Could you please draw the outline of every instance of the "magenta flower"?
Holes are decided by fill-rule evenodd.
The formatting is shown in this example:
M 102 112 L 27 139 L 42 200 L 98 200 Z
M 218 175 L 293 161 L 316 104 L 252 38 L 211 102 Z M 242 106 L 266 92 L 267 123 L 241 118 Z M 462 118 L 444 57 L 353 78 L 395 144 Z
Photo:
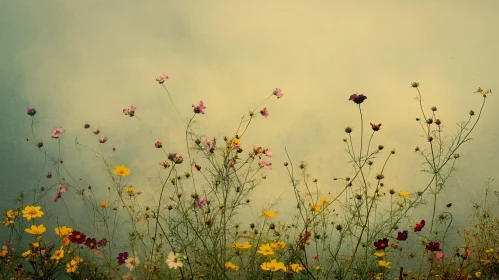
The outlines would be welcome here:
M 192 106 L 194 109 L 194 113 L 199 114 L 205 114 L 204 110 L 206 107 L 204 105 L 202 100 L 200 101 L 198 106 L 195 106 L 193 103 Z
M 129 109 L 123 109 L 123 113 L 126 115 L 130 115 L 128 116 L 133 117 L 135 113 L 136 107 L 132 105 Z
M 425 225 L 425 220 L 420 220 L 422 221 L 418 224 L 417 223 L 414 229 L 414 232 L 420 232 Z
M 387 238 L 383 238 L 385 239 L 380 239 L 375 242 L 374 243 L 375 248 L 378 250 L 385 250 L 386 247 L 388 247 L 388 242 L 389 242 Z
M 161 141 L 157 141 L 155 144 L 155 147 L 158 148 L 162 148 L 162 142 Z
M 93 129 L 93 133 L 96 135 L 97 135 L 101 132 L 99 128 L 97 127 L 94 131 Z
M 371 127 L 372 127 L 373 131 L 379 131 L 382 124 L 380 123 L 381 124 L 376 124 L 370 123 Z
M 265 117 L 269 116 L 268 115 L 268 110 L 266 107 L 260 111 L 261 115 Z
M 201 166 L 195 163 L 193 164 L 195 168 L 199 171 L 201 170 Z
M 118 265 L 126 264 L 125 263 L 125 262 L 128 258 L 128 252 L 122 252 L 124 253 L 119 253 L 118 258 L 117 256 Z
M 56 128 L 55 128 L 51 136 L 53 138 L 59 138 L 59 136 L 65 131 L 61 128 L 63 127 L 58 127 Z
M 28 108 L 27 110 L 27 114 L 31 116 L 34 116 L 37 112 L 35 108 Z
M 260 160 L 260 162 L 258 164 L 260 168 L 265 167 L 271 167 L 272 165 L 272 163 L 267 163 L 262 160 Z
M 367 97 L 362 94 L 354 94 L 350 96 L 349 100 L 351 100 L 355 103 L 360 105 L 366 98 L 367 100 Z
M 50 172 L 48 172 L 46 176 L 46 178 L 52 178 L 52 173 Z
M 439 261 L 446 256 L 446 254 L 442 252 L 437 252 L 435 255 L 437 261 Z
M 281 89 L 277 88 L 273 91 L 273 95 L 277 96 L 278 100 L 279 99 L 283 97 L 283 93 L 282 93 Z
M 106 136 L 105 136 L 101 138 L 98 138 L 98 140 L 100 143 L 104 143 L 108 141 L 108 137 Z
M 405 230 L 401 232 L 398 232 L 397 238 L 396 239 L 400 241 L 404 241 L 407 240 L 408 236 L 408 232 L 409 231 Z
M 272 157 L 272 152 L 268 147 L 266 150 L 265 148 L 265 153 L 268 157 Z
M 159 84 L 163 84 L 169 77 L 165 74 L 162 74 L 162 75 L 156 78 L 156 80 Z
M 426 245 L 426 249 L 424 250 L 428 251 L 432 251 L 433 252 L 438 251 L 442 251 L 441 247 L 440 249 L 440 244 L 438 242 L 434 242 L 432 241 L 427 244 Z
M 216 141 L 214 140 L 210 142 L 208 139 L 208 138 L 205 139 L 205 143 L 204 145 L 206 149 L 207 150 L 211 153 L 213 153 L 215 148 L 216 148 Z
M 200 198 L 196 200 L 197 206 L 201 209 L 203 209 L 206 205 L 206 198 Z

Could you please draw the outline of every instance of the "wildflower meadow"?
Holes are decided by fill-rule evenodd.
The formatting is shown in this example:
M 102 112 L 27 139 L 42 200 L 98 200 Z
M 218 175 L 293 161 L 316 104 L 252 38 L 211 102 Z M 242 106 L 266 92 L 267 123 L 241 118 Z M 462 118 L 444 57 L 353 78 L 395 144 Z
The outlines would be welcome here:
M 462 121 L 450 120 L 436 108 L 423 103 L 424 86 L 415 82 L 400 90 L 416 96 L 417 102 L 406 105 L 419 107 L 420 115 L 415 117 L 415 126 L 422 136 L 413 152 L 419 157 L 422 168 L 418 175 L 428 181 L 415 192 L 384 186 L 385 178 L 390 177 L 390 160 L 398 154 L 396 150 L 377 143 L 376 139 L 386 125 L 373 121 L 375 113 L 363 109 L 363 105 L 375 98 L 367 93 L 345 93 L 344 103 L 330 105 L 347 107 L 358 113 L 358 129 L 347 126 L 333 145 L 343 145 L 349 161 L 331 163 L 348 165 L 351 171 L 335 179 L 333 187 L 318 188 L 319 181 L 311 176 L 307 163 L 295 158 L 289 147 L 271 147 L 246 140 L 251 125 L 265 126 L 265 120 L 272 117 L 274 107 L 285 106 L 280 100 L 293 97 L 285 89 L 273 88 L 262 94 L 260 103 L 248 104 L 249 112 L 243 115 L 237 127 L 228 127 L 224 134 L 203 135 L 197 132 L 195 124 L 202 122 L 215 100 L 193 100 L 190 108 L 177 107 L 168 88 L 170 77 L 164 73 L 150 82 L 158 84 L 158 93 L 168 97 L 167 110 L 175 112 L 186 126 L 172 135 L 185 142 L 186 154 L 170 149 L 169 139 L 156 139 L 149 143 L 164 159 L 155 166 L 161 173 L 153 198 L 145 197 L 141 188 L 128 182 L 135 174 L 130 162 L 117 162 L 109 156 L 117 151 L 113 144 L 113 131 L 98 128 L 87 122 L 78 127 L 62 127 L 55 124 L 53 131 L 37 131 L 38 116 L 51 113 L 37 110 L 36 106 L 19 113 L 25 119 L 22 125 L 30 127 L 31 136 L 28 140 L 34 153 L 44 158 L 46 164 L 38 171 L 43 174 L 30 191 L 12 194 L 12 205 L 3 205 L 2 233 L 7 237 L 0 252 L 0 279 L 7 279 L 324 279 L 499 279 L 499 215 L 491 209 L 499 202 L 499 193 L 488 189 L 482 203 L 476 203 L 467 228 L 453 228 L 452 204 L 440 198 L 459 162 L 461 148 L 469 143 L 492 91 L 480 88 L 461 93 L 476 95 L 476 103 Z M 84 185 L 78 170 L 68 169 L 61 155 L 62 142 L 71 143 L 97 159 L 91 169 L 107 176 L 106 188 Z M 294 201 L 276 202 L 262 209 L 253 207 L 252 197 L 268 195 L 261 183 L 277 169 L 284 170 L 288 177 L 278 178 L 295 197 Z M 154 121 L 142 117 L 139 105 L 123 104 L 123 109 L 114 113 L 122 116 L 124 124 L 136 122 L 144 126 Z M 92 141 L 67 138 L 66 130 L 79 131 L 92 137 Z M 451 230 L 460 235 L 460 246 L 446 242 Z M 423 207 L 430 209 L 430 216 L 413 216 L 414 210 Z M 286 162 L 273 162 L 274 153 L 286 154 Z M 282 211 L 283 203 L 293 206 L 294 212 Z M 47 212 L 47 204 L 55 205 L 57 211 Z M 445 205 L 445 211 L 438 211 L 440 205 Z M 143 135 L 130 135 L 130 140 Z

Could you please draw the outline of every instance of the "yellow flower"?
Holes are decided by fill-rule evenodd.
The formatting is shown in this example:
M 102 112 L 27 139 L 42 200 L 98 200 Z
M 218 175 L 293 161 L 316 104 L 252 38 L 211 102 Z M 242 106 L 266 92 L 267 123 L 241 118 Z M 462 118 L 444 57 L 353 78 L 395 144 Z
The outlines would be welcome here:
M 130 169 L 127 168 L 123 165 L 119 166 L 116 166 L 114 170 L 113 169 L 113 173 L 119 176 L 126 176 L 130 174 Z
M 377 257 L 382 257 L 386 256 L 386 253 L 383 251 L 379 251 L 381 252 L 375 252 L 374 256 L 375 255 Z
M 241 141 L 241 140 L 235 137 L 232 139 L 232 143 L 235 145 L 240 145 Z
M 131 185 L 130 187 L 125 188 L 125 190 L 129 196 L 134 196 L 134 192 L 133 194 L 134 189 Z
M 0 253 L 0 258 L 5 257 L 8 255 L 8 250 L 7 249 L 3 249 Z
M 31 250 L 29 250 L 25 251 L 23 254 L 22 252 L 22 257 L 27 258 L 25 259 L 29 259 L 31 255 Z
M 322 205 L 327 204 L 331 201 L 330 200 L 329 198 L 324 198 L 319 201 L 319 203 Z
M 281 249 L 285 248 L 286 244 L 285 242 L 281 241 L 279 242 L 273 242 L 269 245 L 273 248 L 277 248 Z
M 68 263 L 66 265 L 66 270 L 68 273 L 72 273 L 75 272 L 78 267 L 78 262 L 73 259 L 74 260 L 72 260 Z
M 378 264 L 379 264 L 380 267 L 389 268 L 390 268 L 390 264 L 392 263 L 384 260 L 379 260 Z
M 401 208 L 402 208 L 406 205 L 402 202 L 397 202 L 397 205 Z
M 12 210 L 7 210 L 6 214 L 8 218 L 12 219 L 16 218 L 19 214 L 20 213 Z
M 55 252 L 51 257 L 51 259 L 53 259 L 57 261 L 58 261 L 62 258 L 64 257 L 64 251 L 62 246 L 60 249 L 55 251 Z
M 302 266 L 304 265 L 298 264 L 290 264 L 291 269 L 294 273 L 298 273 L 303 270 L 306 269 Z
M 265 262 L 261 264 L 261 268 L 264 270 L 268 271 L 272 271 L 272 272 L 280 270 L 286 271 L 286 267 L 285 267 L 283 262 L 278 262 L 276 261 L 278 260 L 274 259 L 269 262 Z
M 270 244 L 262 244 L 259 248 L 259 250 L 257 252 L 263 255 L 273 255 L 275 253 L 271 246 L 268 245 Z
M 313 268 L 316 270 L 321 270 L 321 266 L 319 265 L 318 265 Z
M 40 245 L 39 242 L 34 242 L 36 243 L 31 243 L 34 248 L 39 248 Z
M 274 211 L 268 211 L 262 210 L 262 213 L 265 218 L 272 218 L 276 216 L 276 212 Z
M 479 271 L 475 273 L 475 276 L 478 278 L 482 277 L 481 276 L 481 272 Z
M 59 227 L 55 228 L 55 233 L 60 237 L 65 237 L 71 234 L 73 230 L 72 228 L 69 228 L 65 226 L 61 226 L 63 227 Z
M 109 206 L 109 202 L 108 201 L 104 201 L 100 203 L 100 206 L 103 208 L 107 208 Z
M 311 210 L 314 212 L 319 212 L 321 210 L 321 206 L 319 204 L 315 204 L 312 208 Z
M 492 248 L 485 250 L 485 253 L 490 253 L 494 252 L 494 249 Z
M 410 196 L 408 192 L 404 191 L 400 192 L 398 194 L 400 197 L 407 198 L 407 199 L 411 197 Z
M 4 226 L 9 226 L 9 225 L 14 223 L 14 221 L 9 219 L 10 218 L 4 218 L 3 221 Z
M 35 235 L 39 235 L 43 234 L 46 230 L 46 229 L 43 224 L 42 224 L 38 226 L 34 225 L 31 226 L 31 229 L 25 229 L 26 232 Z
M 252 245 L 247 241 L 243 243 L 234 242 L 232 246 L 233 248 L 246 249 L 251 247 Z
M 239 266 L 237 266 L 230 262 L 226 262 L 225 265 L 225 269 L 229 271 L 235 271 L 239 270 Z
M 384 273 L 378 273 L 375 278 L 375 280 L 383 280 L 384 279 L 383 274 Z M 400 278 L 395 278 L 398 279 Z
M 34 218 L 43 216 L 44 212 L 40 211 L 41 207 L 39 206 L 26 206 L 22 212 L 24 217 L 29 221 Z

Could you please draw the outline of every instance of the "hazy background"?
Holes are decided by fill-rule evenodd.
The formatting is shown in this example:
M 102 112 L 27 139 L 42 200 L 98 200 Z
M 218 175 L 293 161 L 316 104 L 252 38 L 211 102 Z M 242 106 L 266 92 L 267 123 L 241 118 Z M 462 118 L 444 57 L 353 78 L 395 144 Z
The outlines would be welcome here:
M 163 72 L 171 76 L 166 84 L 183 116 L 191 116 L 191 105 L 203 100 L 207 108 L 206 115 L 198 116 L 196 131 L 221 140 L 224 135 L 233 136 L 242 115 L 253 109 L 278 86 L 285 94 L 282 100 L 271 98 L 264 103 L 270 113 L 268 119 L 258 116 L 243 139 L 243 148 L 249 150 L 253 144 L 271 148 L 274 152 L 273 167 L 264 183 L 252 197 L 256 212 L 282 194 L 282 202 L 278 209 L 283 214 L 295 205 L 292 189 L 283 166 L 285 145 L 296 164 L 305 159 L 312 178 L 318 178 L 322 192 L 336 194 L 342 187 L 333 177 L 352 176 L 342 140 L 346 125 L 353 127 L 356 140 L 360 129 L 358 109 L 347 97 L 356 92 L 369 96 L 363 106 L 365 124 L 375 122 L 384 124 L 372 143 L 385 145 L 385 156 L 392 148 L 397 150 L 385 173 L 385 187 L 414 192 L 422 188 L 428 177 L 419 172 L 422 159 L 414 154 L 414 147 L 427 145 L 415 120 L 420 113 L 415 90 L 409 86 L 412 81 L 420 81 L 425 110 L 437 105 L 439 116 L 448 131 L 455 131 L 454 123 L 467 118 L 470 108 L 478 112 L 482 97 L 474 93 L 478 86 L 495 89 L 497 84 L 499 57 L 497 50 L 497 36 L 499 1 L 311 1 L 176 1 L 0 1 L 0 188 L 0 205 L 4 208 L 12 207 L 17 192 L 32 189 L 41 174 L 56 171 L 50 163 L 44 168 L 44 158 L 31 141 L 31 118 L 25 114 L 28 107 L 37 108 L 35 133 L 53 155 L 58 153 L 57 141 L 49 138 L 54 127 L 61 126 L 67 131 L 61 136 L 61 156 L 72 174 L 97 190 L 107 188 L 109 181 L 102 164 L 86 150 L 75 146 L 73 140 L 77 135 L 82 143 L 96 148 L 98 143 L 91 131 L 82 129 L 85 122 L 101 129 L 101 136 L 108 136 L 110 141 L 102 146 L 115 164 L 129 166 L 133 173 L 125 179 L 152 198 L 157 190 L 147 180 L 157 180 L 164 155 L 152 145 L 161 139 L 166 150 L 187 155 L 183 140 L 185 128 L 162 89 L 154 79 Z M 497 121 L 499 107 L 495 93 L 488 98 L 483 117 L 473 136 L 474 140 L 462 148 L 457 173 L 451 178 L 439 208 L 452 201 L 456 227 L 464 226 L 473 201 L 483 198 L 485 184 L 498 170 Z M 123 115 L 122 108 L 137 106 L 137 114 L 154 133 L 136 120 Z M 44 207 L 55 210 L 49 196 Z M 56 180 L 49 181 L 42 176 L 41 185 L 53 184 Z M 413 219 L 430 219 L 428 212 Z M 113 155 L 111 147 L 118 148 Z

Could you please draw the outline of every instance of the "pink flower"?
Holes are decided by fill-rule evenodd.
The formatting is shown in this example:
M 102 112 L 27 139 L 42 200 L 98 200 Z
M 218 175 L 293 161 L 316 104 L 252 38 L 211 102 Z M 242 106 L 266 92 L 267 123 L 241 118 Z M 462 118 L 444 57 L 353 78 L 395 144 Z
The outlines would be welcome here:
M 234 159 L 232 159 L 227 162 L 228 167 L 232 167 L 236 164 L 236 160 Z
M 207 150 L 212 153 L 213 153 L 216 146 L 216 141 L 214 140 L 210 142 L 208 139 L 208 138 L 205 139 L 205 143 L 204 145 L 206 149 Z
M 203 111 L 206 107 L 204 105 L 202 100 L 200 101 L 198 106 L 195 106 L 193 103 L 192 106 L 194 109 L 194 113 L 199 114 L 205 114 L 205 112 Z
M 98 135 L 100 133 L 100 129 L 97 127 L 94 131 L 93 129 L 93 133 L 96 135 Z
M 100 143 L 104 143 L 108 141 L 108 137 L 106 136 L 105 136 L 101 138 L 98 138 L 98 140 Z
M 467 253 L 467 257 L 470 257 L 472 253 L 472 251 L 468 249 L 466 251 Z
M 128 116 L 133 117 L 136 109 L 136 107 L 132 105 L 129 109 L 123 109 L 123 113 L 126 115 L 130 115 Z
M 439 261 L 446 256 L 446 254 L 442 252 L 437 252 L 435 255 L 437 261 Z
M 63 193 L 65 193 L 68 189 L 68 187 L 64 185 L 61 185 L 57 193 L 52 199 L 55 203 L 59 198 L 61 198 Z
M 267 163 L 262 160 L 258 163 L 259 167 L 263 168 L 261 167 L 271 167 L 272 165 L 272 163 Z
M 312 256 L 312 262 L 317 261 L 319 259 L 319 255 L 314 255 L 316 256 Z
M 273 91 L 273 95 L 277 96 L 278 100 L 279 99 L 283 97 L 283 93 L 282 93 L 281 89 L 277 88 Z
M 65 131 L 61 128 L 63 127 L 57 127 L 53 132 L 51 136 L 53 138 L 59 138 L 59 136 Z
M 34 116 L 37 112 L 35 108 L 28 108 L 27 110 L 27 114 L 31 116 Z
M 268 147 L 266 150 L 265 148 L 265 153 L 268 157 L 272 157 L 272 152 Z
M 203 209 L 206 205 L 206 198 L 200 198 L 196 200 L 197 206 L 201 209 Z
M 159 84 L 163 84 L 169 77 L 165 74 L 162 74 L 162 75 L 156 78 L 156 80 Z
M 268 111 L 266 107 L 260 111 L 261 115 L 265 117 L 269 116 L 268 115 Z
M 157 141 L 155 144 L 155 147 L 158 148 L 162 148 L 162 142 L 161 141 Z

